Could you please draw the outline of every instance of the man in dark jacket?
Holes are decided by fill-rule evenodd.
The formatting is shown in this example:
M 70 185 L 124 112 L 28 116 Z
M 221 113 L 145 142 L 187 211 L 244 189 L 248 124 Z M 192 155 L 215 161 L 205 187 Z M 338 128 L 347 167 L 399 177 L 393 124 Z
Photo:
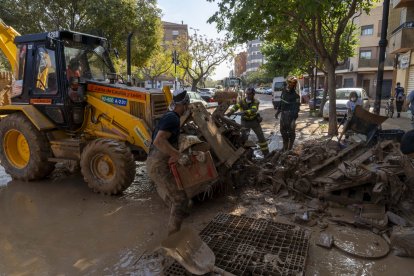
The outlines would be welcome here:
M 395 89 L 395 94 L 394 94 L 396 106 L 397 112 L 397 118 L 401 117 L 400 116 L 405 98 L 404 88 L 400 86 L 400 81 L 399 83 L 398 81 L 397 86 Z
M 240 109 L 242 113 L 241 121 L 241 125 L 248 130 L 249 133 L 251 128 L 255 133 L 258 139 L 258 143 L 261 150 L 264 156 L 268 155 L 269 153 L 268 145 L 264 136 L 260 123 L 262 120 L 258 112 L 259 106 L 259 101 L 254 98 L 255 92 L 255 88 L 248 88 L 246 92 L 246 97 L 233 106 L 230 111 L 225 115 L 230 116 L 235 112 Z
M 296 77 L 290 77 L 287 81 L 287 87 L 283 90 L 281 98 L 281 103 L 279 108 L 281 113 L 280 125 L 280 129 L 283 141 L 283 150 L 291 150 L 293 147 L 296 135 L 295 136 L 296 121 L 297 120 L 300 107 L 300 97 L 296 91 L 297 81 Z
M 151 180 L 155 182 L 158 194 L 171 209 L 169 221 L 167 226 L 168 234 L 172 234 L 180 230 L 183 221 L 187 213 L 186 209 L 189 201 L 184 191 L 178 189 L 175 179 L 172 174 L 169 167 L 169 163 L 178 161 L 183 157 L 178 150 L 178 144 L 180 132 L 180 118 L 186 111 L 190 101 L 186 90 L 178 90 L 174 91 L 173 100 L 169 108 L 170 111 L 163 115 L 153 133 L 152 138 L 152 142 L 146 163 L 147 167 L 147 172 Z

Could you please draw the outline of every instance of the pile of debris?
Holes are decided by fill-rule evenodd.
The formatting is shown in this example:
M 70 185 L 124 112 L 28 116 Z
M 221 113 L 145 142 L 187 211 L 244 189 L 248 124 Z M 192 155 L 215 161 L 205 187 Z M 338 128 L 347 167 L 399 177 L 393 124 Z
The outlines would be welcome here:
M 414 230 L 406 227 L 414 224 L 414 170 L 413 160 L 406 157 L 399 151 L 399 143 L 389 140 L 382 141 L 372 147 L 367 147 L 362 143 L 350 143 L 343 150 L 337 142 L 324 140 L 320 141 L 309 141 L 299 146 L 293 151 L 277 151 L 258 164 L 249 164 L 250 170 L 257 172 L 250 175 L 251 183 L 267 186 L 272 185 L 274 194 L 285 197 L 287 193 L 294 198 L 321 202 L 322 206 L 343 206 L 354 213 L 350 218 L 335 217 L 330 214 L 325 215 L 333 223 L 368 229 L 388 240 L 390 235 L 394 244 L 406 244 L 407 237 L 414 236 Z M 305 223 L 310 220 L 311 215 L 306 212 L 301 212 L 308 215 L 303 218 L 295 213 L 294 222 L 299 223 Z M 410 249 L 400 249 L 398 254 L 414 256 Z M 392 226 L 403 227 L 392 229 Z

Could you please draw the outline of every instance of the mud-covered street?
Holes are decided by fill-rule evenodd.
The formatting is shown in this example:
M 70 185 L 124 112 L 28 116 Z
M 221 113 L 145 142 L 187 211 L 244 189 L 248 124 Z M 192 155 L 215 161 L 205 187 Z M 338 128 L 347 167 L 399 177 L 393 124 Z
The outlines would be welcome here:
M 50 178 L 43 181 L 33 182 L 12 181 L 2 169 L 0 175 L 0 275 L 142 275 L 139 266 L 142 255 L 151 253 L 167 235 L 166 225 L 169 211 L 158 196 L 152 184 L 148 180 L 144 163 L 137 163 L 136 181 L 120 196 L 110 197 L 93 193 L 84 182 L 79 173 L 72 175 L 67 172 L 65 168 L 59 167 Z M 244 187 L 223 194 L 215 194 L 212 199 L 195 200 L 190 215 L 183 224 L 200 231 L 220 212 L 265 219 L 286 223 L 293 223 L 292 214 L 310 207 L 303 202 L 297 202 L 289 195 L 276 196 L 270 186 Z M 397 257 L 391 251 L 386 257 L 374 260 L 354 257 L 335 248 L 329 250 L 315 245 L 315 241 L 322 231 L 337 233 L 345 231 L 342 226 L 333 223 L 328 226 L 323 224 L 324 220 L 317 220 L 318 223 L 301 225 L 312 233 L 309 248 L 305 271 L 305 275 L 412 275 L 414 264 L 412 258 Z M 262 124 L 269 140 L 270 150 L 281 149 L 281 144 L 278 124 L 274 118 L 274 113 L 269 96 L 260 95 L 261 103 L 260 110 L 264 120 Z M 308 116 L 307 108 L 303 106 L 299 116 L 297 143 L 326 134 L 327 130 L 326 123 L 321 123 L 321 119 Z M 358 229 L 351 233 L 360 244 L 369 241 L 357 238 L 364 235 L 371 238 L 372 232 Z M 347 211 L 337 209 L 335 205 L 327 205 L 323 207 L 334 216 L 341 217 L 339 213 Z M 408 122 L 405 127 L 410 128 Z

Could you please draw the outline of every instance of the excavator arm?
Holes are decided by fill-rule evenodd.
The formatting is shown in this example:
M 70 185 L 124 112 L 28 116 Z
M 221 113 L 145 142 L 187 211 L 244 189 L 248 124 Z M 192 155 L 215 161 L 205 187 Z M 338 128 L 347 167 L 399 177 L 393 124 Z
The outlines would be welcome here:
M 7 25 L 0 19 L 0 48 L 1 50 L 9 61 L 11 65 L 13 73 L 15 70 L 17 65 L 18 59 L 17 47 L 14 42 L 14 38 L 21 35 L 15 30 L 11 27 Z

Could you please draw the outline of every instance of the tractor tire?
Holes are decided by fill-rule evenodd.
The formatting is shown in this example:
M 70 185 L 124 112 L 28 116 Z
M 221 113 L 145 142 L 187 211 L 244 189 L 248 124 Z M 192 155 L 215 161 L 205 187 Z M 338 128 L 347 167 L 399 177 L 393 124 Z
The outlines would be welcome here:
M 49 175 L 54 169 L 54 163 L 47 161 L 52 155 L 51 148 L 45 133 L 38 130 L 29 120 L 26 116 L 21 113 L 15 113 L 8 116 L 0 121 L 0 161 L 6 172 L 11 175 L 13 179 L 23 180 L 28 181 L 41 179 Z
M 89 187 L 96 192 L 111 195 L 119 194 L 129 187 L 135 178 L 136 168 L 134 157 L 129 147 L 127 147 L 125 143 L 114 140 L 101 138 L 92 141 L 87 144 L 82 153 L 80 164 L 82 174 Z

